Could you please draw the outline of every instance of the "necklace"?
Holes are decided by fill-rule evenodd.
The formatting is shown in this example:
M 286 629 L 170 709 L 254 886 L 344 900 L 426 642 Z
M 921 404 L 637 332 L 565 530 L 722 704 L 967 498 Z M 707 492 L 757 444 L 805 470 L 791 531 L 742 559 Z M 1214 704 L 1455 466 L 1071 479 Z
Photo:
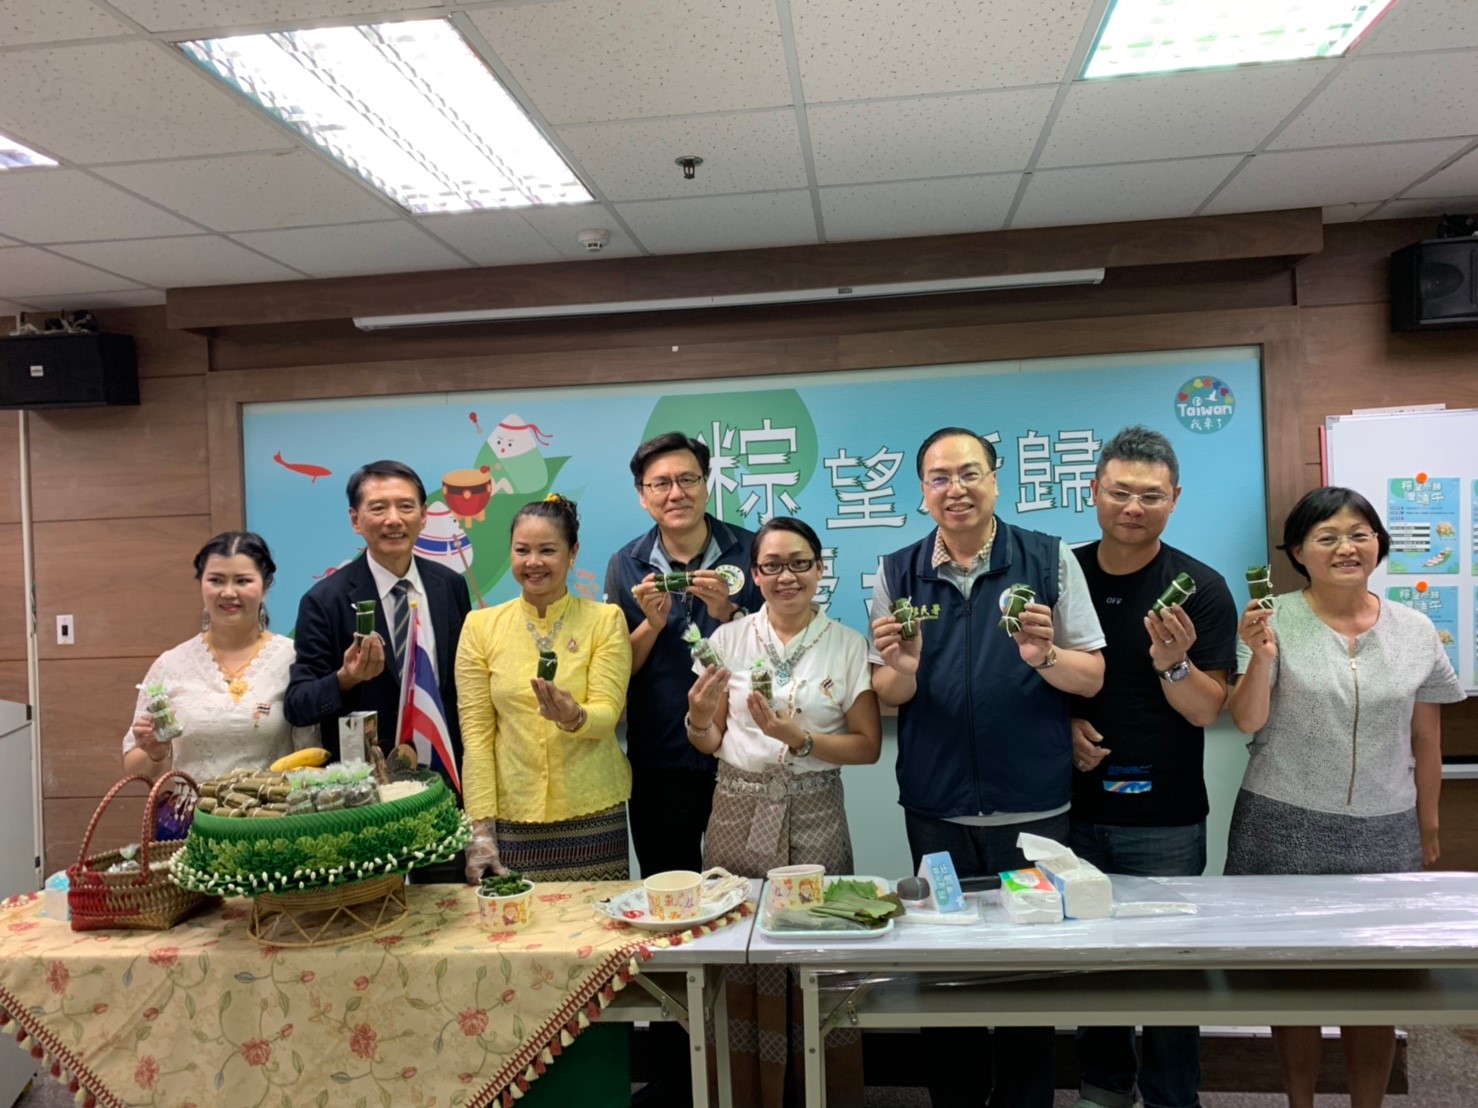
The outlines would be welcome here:
M 263 648 L 268 638 L 267 632 L 259 632 L 258 638 L 246 661 L 233 669 L 227 666 L 207 634 L 203 636 L 207 649 L 226 682 L 226 688 L 235 703 L 239 703 L 250 689 L 250 685 L 243 675 L 252 664 Z
M 552 651 L 555 638 L 561 630 L 563 621 L 561 616 L 553 625 L 547 634 L 542 635 L 538 632 L 532 619 L 526 620 L 526 627 L 539 651 Z
M 816 609 L 812 608 L 810 617 L 797 636 L 793 648 L 782 651 L 773 640 L 774 632 L 767 615 L 764 624 L 768 632 L 762 636 L 758 626 L 761 621 L 754 621 L 756 639 L 765 652 L 770 662 L 775 681 L 782 686 L 790 681 L 795 669 L 801 660 L 824 636 L 830 625 L 828 621 L 819 634 L 809 642 L 805 642 L 805 637 L 815 619 Z

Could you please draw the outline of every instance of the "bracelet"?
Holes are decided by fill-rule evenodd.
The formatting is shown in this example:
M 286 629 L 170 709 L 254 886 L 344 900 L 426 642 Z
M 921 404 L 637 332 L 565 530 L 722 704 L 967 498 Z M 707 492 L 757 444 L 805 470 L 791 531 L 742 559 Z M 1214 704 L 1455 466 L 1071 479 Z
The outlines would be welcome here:
M 580 730 L 585 724 L 588 718 L 588 714 L 583 706 L 579 706 L 578 713 L 575 722 L 569 726 L 555 720 L 557 729 L 566 733 L 572 733 Z
M 690 713 L 685 713 L 684 720 L 685 728 L 690 735 L 705 735 L 712 729 L 713 723 L 711 719 L 708 724 L 701 728 L 696 727 L 691 721 Z

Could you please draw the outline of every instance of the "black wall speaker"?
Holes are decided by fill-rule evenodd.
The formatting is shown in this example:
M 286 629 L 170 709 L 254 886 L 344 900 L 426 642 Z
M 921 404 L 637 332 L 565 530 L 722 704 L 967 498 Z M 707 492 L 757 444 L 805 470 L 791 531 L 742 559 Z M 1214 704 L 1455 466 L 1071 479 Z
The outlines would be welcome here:
M 7 337 L 0 338 L 0 409 L 76 408 L 139 404 L 138 378 L 133 338 L 126 336 L 71 332 Z
M 1478 237 L 1427 240 L 1398 250 L 1391 257 L 1391 326 L 1393 331 L 1411 331 L 1445 328 L 1478 327 Z

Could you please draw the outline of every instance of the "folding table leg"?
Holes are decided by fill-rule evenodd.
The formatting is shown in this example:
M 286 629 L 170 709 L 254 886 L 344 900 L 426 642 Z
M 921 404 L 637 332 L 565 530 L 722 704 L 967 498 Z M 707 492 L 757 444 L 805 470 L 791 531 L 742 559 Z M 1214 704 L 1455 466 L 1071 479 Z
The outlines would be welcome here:
M 693 966 L 686 972 L 688 1008 L 688 1018 L 689 1058 L 694 1108 L 708 1108 L 707 1057 L 706 1033 L 707 1027 L 707 1012 L 705 1004 L 705 966 Z
M 803 1007 L 805 1104 L 807 1108 L 826 1108 L 826 1084 L 824 1043 L 825 1031 L 821 1025 L 819 1002 L 819 986 L 817 970 L 805 969 L 801 971 Z
M 719 1108 L 733 1108 L 733 1098 L 727 1002 L 725 990 L 725 972 L 723 966 L 715 966 L 708 969 L 712 976 L 710 987 L 712 991 L 713 1005 L 712 1017 L 715 1031 L 715 1046 Z

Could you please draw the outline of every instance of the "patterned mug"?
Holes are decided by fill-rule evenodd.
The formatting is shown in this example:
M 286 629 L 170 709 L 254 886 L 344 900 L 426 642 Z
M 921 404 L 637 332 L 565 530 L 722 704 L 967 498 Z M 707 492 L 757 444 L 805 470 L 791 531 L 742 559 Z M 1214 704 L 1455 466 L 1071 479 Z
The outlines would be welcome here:
M 659 873 L 645 879 L 643 883 L 647 896 L 649 913 L 653 919 L 664 922 L 687 920 L 699 916 L 701 902 L 700 891 L 702 876 L 699 872 L 678 870 Z
M 769 903 L 773 911 L 799 908 L 821 903 L 823 894 L 825 871 L 824 866 L 817 864 L 779 867 L 769 870 L 767 874 Z

